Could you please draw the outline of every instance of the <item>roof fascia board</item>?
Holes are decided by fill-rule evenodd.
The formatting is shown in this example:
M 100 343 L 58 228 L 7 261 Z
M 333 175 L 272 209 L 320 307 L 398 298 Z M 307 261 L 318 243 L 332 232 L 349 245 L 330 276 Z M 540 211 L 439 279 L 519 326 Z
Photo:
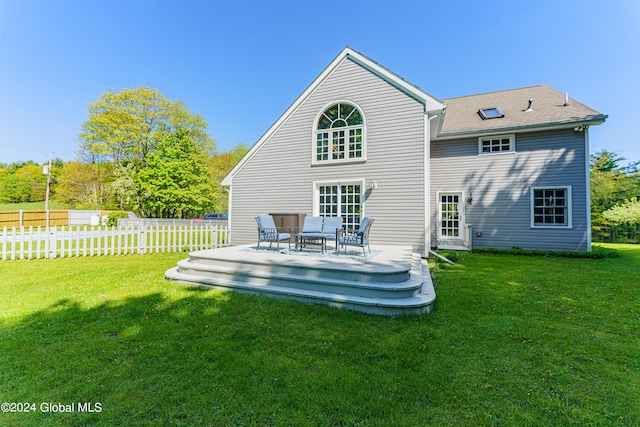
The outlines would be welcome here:
M 259 139 L 248 152 L 225 177 L 220 184 L 224 186 L 230 186 L 234 175 L 250 160 L 261 147 L 299 107 L 317 88 L 326 78 L 330 76 L 347 55 L 347 48 L 345 48 L 298 97 L 285 111 L 276 121 Z
M 444 107 L 444 103 L 442 101 L 410 83 L 406 81 L 391 71 L 360 53 L 348 47 L 345 49 L 346 53 L 355 62 L 377 75 L 408 95 L 425 104 L 425 112 L 432 113 L 438 113 L 442 111 Z
M 537 124 L 515 126 L 499 128 L 494 128 L 483 130 L 473 130 L 441 133 L 436 138 L 437 141 L 444 140 L 454 139 L 462 137 L 471 137 L 491 135 L 510 132 L 539 131 L 562 129 L 563 128 L 570 128 L 581 125 L 586 126 L 598 125 L 603 123 L 608 116 L 606 115 L 600 115 L 583 119 Z

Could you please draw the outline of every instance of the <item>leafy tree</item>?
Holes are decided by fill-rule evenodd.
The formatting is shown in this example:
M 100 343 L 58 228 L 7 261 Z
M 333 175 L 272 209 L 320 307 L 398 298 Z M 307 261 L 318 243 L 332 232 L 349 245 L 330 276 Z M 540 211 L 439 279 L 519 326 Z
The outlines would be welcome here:
M 119 205 L 119 210 L 125 210 L 133 208 L 137 199 L 137 192 L 135 180 L 135 170 L 132 163 L 127 163 L 129 164 L 119 166 L 115 168 L 115 179 L 112 181 L 111 186 L 113 193 Z
M 15 174 L 6 174 L 0 181 L 0 203 L 19 203 L 24 201 L 20 194 L 20 187 L 19 183 Z
M 111 91 L 105 93 L 89 106 L 89 117 L 83 125 L 80 135 L 81 155 L 83 159 L 90 161 L 111 160 L 118 167 L 129 162 L 133 163 L 136 169 L 147 165 L 147 156 L 155 151 L 158 144 L 166 135 L 172 134 L 179 130 L 188 130 L 192 140 L 205 150 L 213 150 L 215 144 L 206 133 L 206 123 L 200 115 L 190 113 L 182 102 L 171 101 L 167 99 L 156 89 L 152 89 L 145 86 L 140 86 L 133 89 L 123 89 L 118 92 Z
M 631 163 L 623 167 L 620 163 L 625 159 L 610 151 L 604 150 L 591 156 L 591 198 L 592 232 L 596 239 L 607 240 L 613 240 L 617 224 L 611 221 L 611 215 L 605 216 L 605 212 L 609 211 L 617 205 L 623 205 L 635 197 L 640 197 L 640 174 L 637 168 L 639 162 Z
M 64 164 L 60 174 L 56 190 L 56 199 L 62 202 L 71 208 L 84 209 L 108 209 L 114 207 L 110 183 L 113 176 L 113 167 L 112 163 L 92 163 L 71 162 Z
M 591 172 L 620 172 L 623 168 L 619 163 L 625 159 L 614 152 L 612 152 L 605 150 L 603 150 L 595 154 L 590 155 L 591 165 Z
M 621 205 L 617 205 L 603 213 L 603 216 L 613 224 L 640 225 L 640 199 L 634 198 Z
M 0 180 L 0 202 L 7 203 L 21 203 L 26 202 L 41 201 L 45 199 L 46 185 L 47 177 L 42 174 L 42 167 L 30 161 L 11 164 L 3 170 Z
M 158 143 L 155 150 L 147 156 L 147 167 L 139 171 L 136 177 L 136 186 L 138 190 L 139 204 L 139 209 L 144 216 L 150 216 L 162 218 L 178 218 L 189 217 L 210 210 L 214 204 L 212 198 L 216 185 L 206 168 L 206 155 L 202 148 L 191 138 L 191 132 L 187 130 L 179 130 L 174 133 L 166 136 Z
M 240 143 L 233 147 L 230 151 L 214 155 L 208 159 L 207 166 L 214 180 L 219 183 L 232 169 L 242 158 L 249 150 L 249 147 L 244 144 Z M 228 212 L 228 194 L 221 185 L 216 186 L 216 193 L 214 197 L 214 211 L 219 212 Z

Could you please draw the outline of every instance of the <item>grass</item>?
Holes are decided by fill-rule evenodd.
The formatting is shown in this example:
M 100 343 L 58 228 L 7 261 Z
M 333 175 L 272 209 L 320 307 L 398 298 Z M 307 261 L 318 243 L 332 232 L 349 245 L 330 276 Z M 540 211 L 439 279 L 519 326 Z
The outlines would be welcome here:
M 0 204 L 0 211 L 4 211 L 27 210 L 45 210 L 45 204 L 44 200 L 39 202 L 12 203 L 8 204 Z M 60 202 L 50 201 L 49 204 L 49 209 L 65 209 L 64 205 Z
M 383 318 L 324 307 L 218 291 L 208 291 L 164 281 L 163 273 L 185 254 L 0 262 L 0 402 L 34 402 L 38 410 L 30 413 L 0 413 L 0 425 L 125 425 L 129 426 L 182 425 L 324 425 L 586 426 L 640 426 L 640 246 L 612 245 L 622 256 L 602 259 L 547 258 L 518 255 L 464 254 L 458 265 L 432 265 L 438 299 L 433 313 L 417 317 Z M 100 413 L 41 413 L 40 403 L 100 402 Z

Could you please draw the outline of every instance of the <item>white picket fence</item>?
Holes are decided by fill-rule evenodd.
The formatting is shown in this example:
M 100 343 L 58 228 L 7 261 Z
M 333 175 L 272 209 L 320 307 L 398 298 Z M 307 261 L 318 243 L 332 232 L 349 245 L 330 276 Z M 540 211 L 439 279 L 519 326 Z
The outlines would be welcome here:
M 36 227 L 4 228 L 0 234 L 0 252 L 2 260 L 31 259 L 45 259 L 71 257 L 161 253 L 212 249 L 227 245 L 229 240 L 229 231 L 228 226 L 204 222 L 199 224 L 181 225 L 158 225 L 132 224 L 118 227 L 84 226 Z

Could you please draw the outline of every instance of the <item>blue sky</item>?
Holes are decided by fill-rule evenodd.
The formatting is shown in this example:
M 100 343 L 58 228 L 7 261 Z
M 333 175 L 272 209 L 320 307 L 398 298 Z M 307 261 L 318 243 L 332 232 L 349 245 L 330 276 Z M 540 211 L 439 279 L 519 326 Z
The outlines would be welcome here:
M 87 116 L 87 106 L 107 91 L 144 85 L 157 89 L 169 99 L 184 101 L 191 112 L 202 114 L 221 152 L 240 142 L 251 146 L 347 44 L 440 99 L 546 83 L 610 117 L 605 123 L 591 128 L 591 150 L 612 149 L 631 161 L 640 160 L 640 138 L 635 127 L 640 103 L 640 3 L 636 0 L 594 1 L 590 0 L 490 1 L 354 1 L 344 2 L 271 1 L 53 0 L 0 0 L 0 163 L 26 160 L 45 163 L 49 152 L 66 161 L 73 160 L 78 146 L 77 136 Z

